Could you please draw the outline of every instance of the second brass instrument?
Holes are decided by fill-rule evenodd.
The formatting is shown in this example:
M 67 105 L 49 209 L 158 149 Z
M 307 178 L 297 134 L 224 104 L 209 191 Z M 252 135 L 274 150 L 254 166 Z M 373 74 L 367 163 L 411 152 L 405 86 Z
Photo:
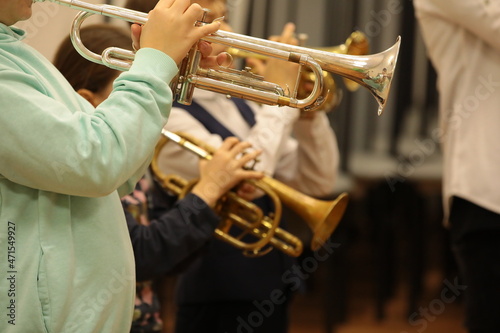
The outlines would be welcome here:
M 284 88 L 274 83 L 264 81 L 262 77 L 245 71 L 239 71 L 226 68 L 212 69 L 199 68 L 200 54 L 195 44 L 180 67 L 178 76 L 170 84 L 175 100 L 183 104 L 191 104 L 194 88 L 212 91 L 269 105 L 288 106 L 311 112 L 323 103 L 322 93 L 324 86 L 322 74 L 323 70 L 342 76 L 355 82 L 369 90 L 378 103 L 378 115 L 382 114 L 387 101 L 400 48 L 400 37 L 398 37 L 394 45 L 383 52 L 366 56 L 340 54 L 300 47 L 224 31 L 218 31 L 217 33 L 204 37 L 204 40 L 287 61 L 298 63 L 313 72 L 316 78 L 310 94 L 302 99 L 297 99 L 297 89 L 287 96 Z M 105 5 L 97 5 L 77 0 L 46 0 L 65 6 L 82 11 L 74 19 L 70 33 L 73 44 L 80 54 L 87 59 L 120 70 L 128 70 L 134 58 L 134 52 L 114 47 L 106 49 L 101 55 L 96 54 L 86 48 L 81 41 L 79 31 L 83 21 L 94 13 L 134 23 L 143 24 L 147 22 L 147 14 L 115 6 Z M 206 23 L 203 18 L 195 24 L 201 25 Z M 41 3 L 45 0 L 33 0 Z
M 316 47 L 312 49 L 328 52 L 350 55 L 367 55 L 369 51 L 369 42 L 365 34 L 360 31 L 353 31 L 343 44 L 329 47 Z M 323 71 L 324 88 L 321 95 L 324 101 L 321 110 L 327 112 L 331 111 L 340 104 L 343 94 L 342 90 L 338 86 L 331 72 Z M 306 84 L 313 83 L 316 79 L 314 73 L 304 70 L 300 74 L 300 79 L 297 94 L 298 97 L 304 97 L 310 92 L 305 88 Z M 268 60 L 266 56 L 249 52 L 237 48 L 229 47 L 227 53 L 236 58 L 254 58 L 262 60 Z M 359 84 L 344 77 L 344 85 L 351 92 L 355 91 L 359 88 Z M 301 42 L 307 37 L 299 38 Z
M 227 242 L 236 247 L 242 249 L 246 256 L 258 256 L 263 255 L 273 248 L 280 250 L 290 256 L 297 257 L 302 253 L 303 245 L 299 238 L 279 227 L 279 220 L 281 216 L 281 201 L 293 210 L 307 223 L 313 234 L 310 246 L 312 250 L 318 250 L 330 236 L 338 225 L 347 207 L 348 197 L 347 193 L 342 193 L 334 200 L 328 201 L 316 199 L 303 194 L 270 177 L 265 176 L 257 181 L 250 182 L 272 198 L 275 210 L 272 217 L 264 216 L 259 207 L 238 197 L 234 193 L 230 192 L 222 198 L 216 208 L 216 213 L 222 217 L 222 223 L 216 230 L 215 235 L 220 239 Z M 205 159 L 211 159 L 214 149 L 185 134 L 172 132 L 162 129 L 163 137 L 156 147 L 155 152 L 151 165 L 153 175 L 165 189 L 169 190 L 181 197 L 187 193 L 194 184 L 175 175 L 165 175 L 158 166 L 158 156 L 164 145 L 171 141 Z M 234 225 L 242 231 L 239 237 L 229 236 L 228 231 Z M 251 235 L 258 240 L 254 242 L 244 242 L 240 239 L 247 234 Z

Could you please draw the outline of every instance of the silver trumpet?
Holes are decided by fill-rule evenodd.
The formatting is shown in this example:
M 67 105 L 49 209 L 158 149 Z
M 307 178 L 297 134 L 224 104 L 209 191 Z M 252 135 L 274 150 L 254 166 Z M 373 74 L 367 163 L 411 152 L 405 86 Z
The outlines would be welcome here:
M 191 104 L 194 90 L 196 88 L 212 91 L 269 105 L 288 106 L 311 112 L 322 105 L 324 99 L 322 93 L 325 88 L 322 74 L 323 70 L 351 80 L 368 89 L 378 103 L 378 115 L 381 115 L 386 104 L 399 52 L 401 39 L 399 36 L 394 45 L 380 53 L 369 55 L 353 55 L 334 53 L 281 43 L 225 31 L 220 31 L 201 39 L 210 42 L 270 57 L 297 63 L 313 72 L 316 78 L 310 94 L 302 99 L 297 99 L 297 88 L 288 94 L 286 89 L 275 83 L 264 81 L 262 76 L 252 73 L 247 69 L 239 70 L 223 67 L 216 69 L 206 69 L 199 67 L 200 54 L 195 44 L 180 66 L 178 75 L 170 84 L 175 100 L 182 104 Z M 81 11 L 74 19 L 70 34 L 74 47 L 86 59 L 115 69 L 124 71 L 129 69 L 134 58 L 134 52 L 112 46 L 99 55 L 87 49 L 83 44 L 80 37 L 80 28 L 84 20 L 90 16 L 96 14 L 140 24 L 147 23 L 147 14 L 116 6 L 91 4 L 83 1 L 73 0 L 34 0 L 34 2 L 49 1 Z M 200 25 L 206 24 L 205 15 L 195 24 Z

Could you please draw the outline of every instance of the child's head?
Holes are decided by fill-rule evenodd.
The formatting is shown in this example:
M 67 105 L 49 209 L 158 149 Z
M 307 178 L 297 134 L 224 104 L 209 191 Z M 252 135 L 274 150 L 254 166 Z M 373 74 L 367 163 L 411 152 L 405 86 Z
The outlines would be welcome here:
M 8 26 L 12 25 L 20 21 L 26 20 L 30 18 L 32 14 L 31 5 L 32 7 L 33 0 L 0 0 L 0 22 Z
M 54 64 L 70 83 L 74 89 L 96 106 L 109 95 L 113 80 L 119 75 L 119 71 L 92 62 L 82 57 L 73 46 L 68 36 L 60 45 L 55 57 Z M 80 36 L 83 43 L 88 49 L 100 55 L 105 48 L 113 46 L 130 50 L 132 41 L 128 33 L 119 27 L 105 24 L 100 24 L 83 27 L 80 32 Z

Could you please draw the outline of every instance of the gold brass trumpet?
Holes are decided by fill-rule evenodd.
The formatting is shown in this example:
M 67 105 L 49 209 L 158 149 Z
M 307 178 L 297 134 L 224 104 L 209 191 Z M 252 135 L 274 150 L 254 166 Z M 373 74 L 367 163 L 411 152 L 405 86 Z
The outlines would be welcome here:
M 228 46 L 299 64 L 313 72 L 316 78 L 314 85 L 309 95 L 302 99 L 297 99 L 297 90 L 286 96 L 285 90 L 277 84 L 264 81 L 262 77 L 248 72 L 225 68 L 213 69 L 204 69 L 199 67 L 200 54 L 195 44 L 180 66 L 178 77 L 169 83 L 175 100 L 183 104 L 191 104 L 194 89 L 199 88 L 270 105 L 286 106 L 311 111 L 321 106 L 323 99 L 321 94 L 324 89 L 322 70 L 340 75 L 355 82 L 369 90 L 379 104 L 378 115 L 382 113 L 387 101 L 400 47 L 400 36 L 392 47 L 380 53 L 366 56 L 358 56 L 334 53 L 275 42 L 225 31 L 219 31 L 203 38 L 203 40 Z M 146 13 L 131 10 L 116 6 L 93 4 L 77 0 L 46 0 L 62 5 L 81 11 L 74 19 L 70 34 L 74 46 L 82 56 L 89 60 L 120 70 L 128 70 L 135 56 L 134 52 L 114 47 L 108 48 L 100 55 L 93 53 L 84 46 L 80 39 L 79 32 L 82 22 L 91 15 L 97 14 L 145 25 L 148 19 Z M 200 25 L 206 24 L 205 15 L 195 24 Z M 33 0 L 40 3 L 45 0 Z
M 247 256 L 258 256 L 263 255 L 275 248 L 290 256 L 296 257 L 300 255 L 303 249 L 303 244 L 297 237 L 279 227 L 279 220 L 281 216 L 281 201 L 293 210 L 306 222 L 313 233 L 311 244 L 311 250 L 318 250 L 334 231 L 343 215 L 348 201 L 348 195 L 344 192 L 333 201 L 325 201 L 311 198 L 270 177 L 265 176 L 257 181 L 250 182 L 272 198 L 274 205 L 274 217 L 263 216 L 261 209 L 252 203 L 246 201 L 239 197 L 234 192 L 229 192 L 220 200 L 215 209 L 217 214 L 223 218 L 221 223 L 215 232 L 216 237 L 229 243 L 238 248 L 242 249 Z M 151 165 L 153 175 L 165 189 L 170 190 L 181 198 L 194 186 L 194 182 L 189 182 L 177 176 L 163 174 L 158 165 L 158 156 L 164 145 L 171 141 L 205 159 L 211 159 L 214 149 L 185 134 L 171 132 L 164 129 L 162 139 L 158 142 Z M 234 226 L 241 229 L 241 234 L 236 237 L 229 235 L 229 229 Z M 247 243 L 241 240 L 244 235 L 251 235 L 259 240 Z

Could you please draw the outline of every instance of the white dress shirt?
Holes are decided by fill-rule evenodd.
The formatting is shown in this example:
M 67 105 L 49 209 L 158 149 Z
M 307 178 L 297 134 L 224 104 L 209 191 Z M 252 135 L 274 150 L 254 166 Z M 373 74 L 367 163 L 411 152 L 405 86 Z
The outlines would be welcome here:
M 443 186 L 445 213 L 448 214 L 452 196 L 459 196 L 496 213 L 500 213 L 500 40 L 500 2 L 496 0 L 415 0 L 414 5 L 429 56 L 438 73 L 438 87 L 440 95 L 440 127 L 432 133 L 436 142 L 441 141 L 444 155 Z
M 314 196 L 323 196 L 330 195 L 333 191 L 339 163 L 339 155 L 336 139 L 325 112 L 320 112 L 312 119 L 299 119 L 299 110 L 286 107 L 262 106 L 249 102 L 255 115 L 256 124 L 252 127 L 243 119 L 235 104 L 224 95 L 203 90 L 195 90 L 194 100 L 204 108 L 223 125 L 241 139 L 249 142 L 257 149 L 263 150 L 255 169 L 262 171 L 304 193 Z M 162 172 L 176 174 L 188 179 L 199 177 L 198 164 L 199 157 L 171 142 L 165 146 L 159 155 L 159 165 Z M 200 122 L 183 109 L 179 108 L 172 108 L 171 114 L 165 129 L 174 132 L 183 132 L 194 136 L 203 142 L 215 148 L 219 147 L 223 140 L 219 135 L 210 133 Z

